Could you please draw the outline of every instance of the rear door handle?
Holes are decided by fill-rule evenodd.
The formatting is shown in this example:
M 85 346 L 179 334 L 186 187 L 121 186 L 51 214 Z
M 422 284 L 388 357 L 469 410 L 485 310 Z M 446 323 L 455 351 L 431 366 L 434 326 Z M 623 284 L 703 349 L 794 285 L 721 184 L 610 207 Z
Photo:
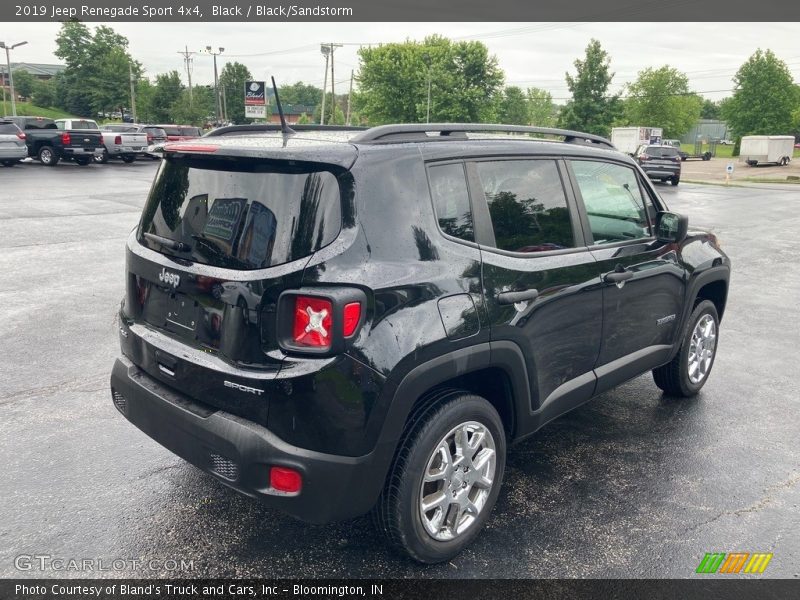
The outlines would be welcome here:
M 634 271 L 624 270 L 616 270 L 612 272 L 606 273 L 603 277 L 604 281 L 610 283 L 620 283 L 629 280 L 634 277 Z
M 533 288 L 527 290 L 510 292 L 512 291 L 502 292 L 497 295 L 497 300 L 500 305 L 508 305 L 535 300 L 538 296 L 538 290 Z

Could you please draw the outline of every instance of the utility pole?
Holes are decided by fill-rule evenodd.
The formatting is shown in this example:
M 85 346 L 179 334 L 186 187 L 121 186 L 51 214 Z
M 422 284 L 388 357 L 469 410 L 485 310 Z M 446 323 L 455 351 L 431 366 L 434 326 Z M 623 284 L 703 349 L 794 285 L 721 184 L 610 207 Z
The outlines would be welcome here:
M 330 50 L 331 64 L 331 90 L 332 96 L 331 117 L 330 122 L 335 125 L 335 120 L 336 102 L 334 84 L 335 86 L 334 75 L 334 53 L 335 49 L 342 46 L 342 44 L 329 43 Z
M 227 102 L 226 87 L 222 86 L 221 90 L 222 108 L 222 113 L 223 121 L 227 123 L 228 121 Z
M 349 89 L 347 102 L 347 106 L 346 125 L 349 126 L 351 125 L 351 102 L 353 86 L 354 72 L 355 71 L 351 70 L 350 84 Z
M 325 125 L 325 109 L 327 90 L 327 80 L 329 68 L 329 61 L 331 50 L 329 44 L 321 44 L 321 52 L 325 57 L 325 74 L 322 97 L 320 120 L 320 125 Z
M 191 76 L 192 72 L 192 66 L 193 58 L 190 58 L 196 53 L 188 51 L 188 46 L 185 46 L 185 50 L 182 52 L 180 51 L 176 52 L 184 57 L 185 66 L 187 75 L 188 82 L 189 96 L 190 108 L 193 103 L 193 92 Z
M 132 69 L 132 63 L 129 63 L 129 77 L 130 89 L 131 111 L 131 116 L 134 123 L 138 122 L 136 115 L 135 86 L 134 75 Z
M 219 47 L 217 52 L 213 51 L 210 45 L 206 47 L 206 51 L 213 56 L 214 63 L 215 107 L 215 118 L 218 126 L 220 122 L 221 112 L 221 107 L 218 75 L 216 58 L 226 50 L 222 47 Z
M 10 89 L 11 98 L 12 114 L 13 116 L 17 116 L 16 109 L 16 100 L 13 79 L 13 75 L 10 64 L 10 51 L 20 46 L 22 46 L 28 43 L 26 40 L 12 45 L 8 45 L 4 42 L 0 42 L 0 48 L 5 48 L 7 60 L 7 71 Z

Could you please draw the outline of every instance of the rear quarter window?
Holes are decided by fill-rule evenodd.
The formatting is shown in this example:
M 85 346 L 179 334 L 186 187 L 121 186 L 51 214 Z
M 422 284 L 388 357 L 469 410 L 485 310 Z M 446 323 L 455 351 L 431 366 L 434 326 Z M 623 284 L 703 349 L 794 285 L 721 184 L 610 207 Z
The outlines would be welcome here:
M 19 131 L 18 127 L 11 123 L 0 123 L 0 134 L 9 134 L 16 135 Z

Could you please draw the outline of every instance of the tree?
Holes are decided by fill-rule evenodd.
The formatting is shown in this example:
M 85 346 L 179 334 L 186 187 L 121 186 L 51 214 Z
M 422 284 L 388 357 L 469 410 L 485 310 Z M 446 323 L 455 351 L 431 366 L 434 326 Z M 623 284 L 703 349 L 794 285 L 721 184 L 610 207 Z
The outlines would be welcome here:
M 54 80 L 35 80 L 32 96 L 33 103 L 41 107 L 51 107 L 55 106 L 57 97 L 56 92 L 56 86 Z
M 705 119 L 718 120 L 720 117 L 720 102 L 714 102 L 705 98 L 702 105 L 700 118 Z
M 92 33 L 85 24 L 75 21 L 68 21 L 63 23 L 56 39 L 55 55 L 64 61 L 65 69 L 57 83 L 57 101 L 60 107 L 78 115 L 87 115 L 115 108 L 124 108 L 129 102 L 128 90 L 130 71 L 137 80 L 141 74 L 141 65 L 131 57 L 128 51 L 128 39 L 108 27 L 99 25 Z
M 321 102 L 322 93 L 322 89 L 310 84 L 304 84 L 301 80 L 294 84 L 280 87 L 279 92 L 282 104 L 287 105 L 302 105 L 314 107 Z
M 252 75 L 249 70 L 244 64 L 237 62 L 232 62 L 225 65 L 220 75 L 219 80 L 221 92 L 225 94 L 225 100 L 227 108 L 227 115 L 228 119 L 235 124 L 241 124 L 246 123 L 244 105 L 244 89 L 246 81 L 253 79 Z
M 557 118 L 557 111 L 552 99 L 552 95 L 548 91 L 533 87 L 527 89 L 528 119 L 531 124 L 542 127 L 551 127 L 555 126 Z
M 167 73 L 157 75 L 149 101 L 148 109 L 152 119 L 152 121 L 164 123 L 171 121 L 175 103 L 181 99 L 183 88 L 178 72 L 174 70 Z
M 647 68 L 639 72 L 637 80 L 627 86 L 628 97 L 624 101 L 626 122 L 633 125 L 662 127 L 664 138 L 679 138 L 695 125 L 700 116 L 702 105 L 702 99 L 688 89 L 688 76 L 666 65 L 657 69 Z
M 529 114 L 527 98 L 522 89 L 516 86 L 507 86 L 504 91 L 500 104 L 500 119 L 504 124 L 529 125 Z
M 15 93 L 27 99 L 31 98 L 35 86 L 36 80 L 29 72 L 23 69 L 17 69 L 12 72 L 13 74 Z
M 763 51 L 759 48 L 739 69 L 733 79 L 735 89 L 731 100 L 722 105 L 722 115 L 736 137 L 758 134 L 765 135 L 787 134 L 792 128 L 792 112 L 800 102 L 800 95 L 793 81 L 793 77 L 785 62 L 777 58 L 771 50 Z
M 342 109 L 341 103 L 342 97 L 337 95 L 337 100 L 332 119 L 332 112 L 331 108 L 332 104 L 332 95 L 327 92 L 325 103 L 325 125 L 344 125 L 346 121 L 345 113 Z M 313 114 L 313 118 L 316 123 L 320 123 L 321 111 L 321 104 L 318 104 L 315 108 Z M 283 100 L 281 97 L 281 101 L 283 104 Z
M 476 41 L 463 41 L 455 42 L 440 36 L 430 36 L 422 42 L 391 43 L 375 47 L 364 47 L 359 50 L 360 65 L 358 75 L 359 89 L 357 110 L 363 118 L 374 124 L 393 122 L 425 122 L 428 110 L 428 82 L 431 90 L 430 121 L 473 122 L 494 121 L 497 117 L 497 98 L 500 92 L 504 77 L 495 57 L 490 55 L 485 45 Z
M 572 98 L 563 109 L 559 117 L 560 126 L 605 136 L 609 136 L 611 125 L 622 107 L 618 95 L 607 96 L 608 90 L 614 75 L 610 70 L 610 57 L 602 48 L 598 40 L 592 39 L 587 47 L 584 60 L 577 59 L 574 63 L 577 73 L 573 76 L 566 73 L 566 82 Z

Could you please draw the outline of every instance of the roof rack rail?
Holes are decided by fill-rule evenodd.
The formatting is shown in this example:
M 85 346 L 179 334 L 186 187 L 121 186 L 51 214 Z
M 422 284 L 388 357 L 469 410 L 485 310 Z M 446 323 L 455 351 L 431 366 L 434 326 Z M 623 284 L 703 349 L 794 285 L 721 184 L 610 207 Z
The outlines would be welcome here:
M 240 135 L 253 133 L 274 132 L 281 132 L 282 128 L 280 124 L 246 124 L 244 125 L 234 125 L 221 127 L 206 133 L 204 137 L 212 137 L 232 135 Z M 365 131 L 369 128 L 354 126 L 322 125 L 307 124 L 309 125 L 293 125 L 292 128 L 295 132 L 310 131 Z
M 528 133 L 557 136 L 563 137 L 565 143 L 586 144 L 596 144 L 615 149 L 613 145 L 608 139 L 592 134 L 562 129 L 515 125 L 489 124 L 449 123 L 425 124 L 401 124 L 377 126 L 353 137 L 350 141 L 356 143 L 394 143 L 406 141 L 436 140 L 438 138 L 467 139 L 466 133 L 492 132 L 509 133 Z M 430 133 L 439 134 L 433 136 L 427 135 Z

